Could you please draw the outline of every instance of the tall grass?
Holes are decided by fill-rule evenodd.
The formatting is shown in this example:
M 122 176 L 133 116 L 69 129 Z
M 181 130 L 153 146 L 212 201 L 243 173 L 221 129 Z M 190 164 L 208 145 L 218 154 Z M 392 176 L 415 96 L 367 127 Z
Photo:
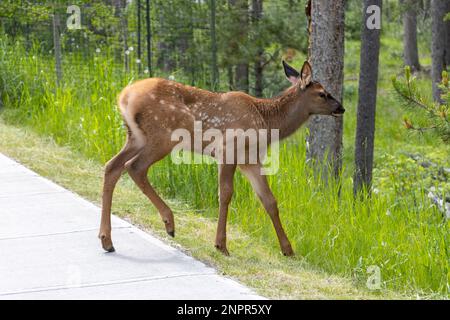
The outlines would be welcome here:
M 425 189 L 420 186 L 415 192 L 400 197 L 393 189 L 380 187 L 379 193 L 364 201 L 353 199 L 351 172 L 352 148 L 345 150 L 344 173 L 339 184 L 333 182 L 326 185 L 314 177 L 306 161 L 304 139 L 306 134 L 304 130 L 280 145 L 280 172 L 270 178 L 270 183 L 278 200 L 283 223 L 297 253 L 304 256 L 310 263 L 326 271 L 354 278 L 356 283 L 364 285 L 368 276 L 368 266 L 378 266 L 381 272 L 382 286 L 399 291 L 450 294 L 450 253 L 449 224 L 426 197 Z M 120 117 L 115 106 L 115 98 L 121 88 L 134 79 L 131 75 L 125 77 L 108 51 L 83 60 L 75 55 L 64 56 L 64 85 L 56 90 L 53 68 L 53 60 L 36 45 L 27 52 L 21 44 L 0 38 L 0 94 L 3 105 L 1 116 L 10 123 L 29 126 L 43 135 L 50 135 L 60 144 L 67 145 L 88 157 L 103 163 L 115 154 L 123 144 L 125 135 Z M 184 201 L 200 215 L 215 217 L 217 204 L 217 167 L 210 165 L 174 165 L 167 158 L 154 166 L 150 173 L 151 182 L 167 197 L 175 197 Z M 269 250 L 279 251 L 278 244 L 270 221 L 255 197 L 248 183 L 239 174 L 236 178 L 235 194 L 230 212 L 230 221 L 237 224 L 252 237 L 266 244 Z M 395 120 L 398 115 L 386 114 L 392 107 L 392 97 L 380 95 L 377 131 L 376 159 L 403 145 L 409 150 L 424 142 L 432 148 L 436 147 L 432 138 L 407 138 Z M 346 95 L 346 107 L 349 111 L 346 117 L 345 134 L 346 145 L 352 146 L 355 123 L 355 94 L 353 81 L 348 81 Z M 375 176 L 375 185 L 382 177 L 387 185 L 396 183 L 396 174 L 390 176 Z M 352 62 L 347 67 L 347 74 L 357 73 L 356 64 Z M 350 46 L 349 51 L 357 51 L 357 46 Z

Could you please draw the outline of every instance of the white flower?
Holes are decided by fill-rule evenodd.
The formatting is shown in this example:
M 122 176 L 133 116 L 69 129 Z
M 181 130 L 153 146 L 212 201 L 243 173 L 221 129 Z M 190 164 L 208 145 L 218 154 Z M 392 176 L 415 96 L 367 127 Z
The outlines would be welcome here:
M 130 51 L 134 51 L 134 48 L 132 46 L 127 49 Z
M 171 75 L 168 77 L 170 81 L 171 79 L 172 81 L 176 79 L 175 78 L 173 75 Z
M 129 49 L 128 51 L 127 49 L 125 52 L 126 55 L 129 55 L 130 53 Z
M 141 63 L 141 60 L 140 59 L 136 59 L 136 63 L 139 64 Z
M 145 68 L 144 73 L 148 74 L 146 73 L 149 73 L 149 71 L 150 70 L 146 69 Z
M 96 53 L 100 53 L 101 52 L 100 48 L 97 48 L 96 51 Z

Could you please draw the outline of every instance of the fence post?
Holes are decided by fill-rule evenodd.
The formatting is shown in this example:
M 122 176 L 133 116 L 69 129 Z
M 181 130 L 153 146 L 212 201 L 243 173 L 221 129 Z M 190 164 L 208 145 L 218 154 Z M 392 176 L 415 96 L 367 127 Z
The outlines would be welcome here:
M 146 0 L 146 14 L 147 34 L 147 61 L 148 67 L 149 77 L 153 77 L 152 64 L 152 55 L 151 36 L 151 30 L 150 11 L 150 0 Z
M 57 86 L 60 86 L 62 82 L 62 73 L 61 52 L 60 31 L 60 16 L 55 11 L 53 15 L 53 34 L 54 46 L 55 64 L 56 78 L 56 82 Z
M 213 90 L 217 90 L 219 86 L 219 74 L 217 62 L 217 51 L 216 28 L 216 1 L 214 0 L 210 0 L 210 25 L 211 47 L 211 51 L 212 57 L 211 55 L 212 62 L 211 60 L 212 68 L 212 88 Z
M 140 61 L 136 64 L 138 64 L 138 74 L 141 75 L 142 71 L 142 63 L 141 58 L 142 60 L 141 53 L 141 15 L 140 11 L 141 7 L 140 0 L 137 0 L 136 2 L 137 26 L 137 59 Z

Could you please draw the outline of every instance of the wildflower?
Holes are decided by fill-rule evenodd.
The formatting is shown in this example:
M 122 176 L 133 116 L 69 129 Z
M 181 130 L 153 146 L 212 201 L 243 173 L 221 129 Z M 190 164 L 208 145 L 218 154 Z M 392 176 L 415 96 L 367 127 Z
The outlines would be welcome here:
M 100 48 L 97 48 L 96 51 L 96 53 L 100 53 L 101 52 Z
M 168 77 L 170 81 L 171 79 L 172 81 L 176 79 L 175 78 L 173 75 L 171 75 Z
M 129 55 L 130 53 L 129 49 L 128 51 L 127 49 L 125 52 L 126 55 Z
M 127 49 L 130 51 L 134 51 L 134 48 L 132 46 Z
M 136 59 L 136 63 L 139 64 L 141 64 L 141 59 Z

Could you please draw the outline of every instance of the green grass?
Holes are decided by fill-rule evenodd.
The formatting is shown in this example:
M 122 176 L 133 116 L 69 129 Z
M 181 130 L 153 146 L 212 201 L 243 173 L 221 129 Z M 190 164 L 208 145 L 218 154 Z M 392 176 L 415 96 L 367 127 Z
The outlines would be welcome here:
M 383 38 L 382 46 L 375 154 L 374 186 L 378 190 L 369 201 L 354 201 L 352 191 L 353 148 L 356 121 L 357 82 L 359 49 L 357 42 L 348 41 L 346 56 L 353 58 L 346 63 L 345 104 L 347 111 L 344 132 L 344 171 L 340 185 L 332 183 L 326 185 L 315 179 L 305 160 L 304 129 L 281 145 L 280 173 L 270 178 L 270 183 L 279 203 L 281 217 L 298 258 L 286 259 L 280 257 L 278 245 L 270 220 L 254 196 L 250 186 L 239 174 L 236 178 L 235 193 L 230 211 L 231 234 L 228 245 L 233 258 L 225 258 L 215 253 L 212 244 L 217 213 L 217 168 L 211 165 L 173 165 L 168 158 L 151 168 L 150 179 L 165 198 L 174 199 L 178 227 L 176 240 L 198 257 L 216 265 L 222 270 L 273 297 L 315 297 L 306 290 L 317 290 L 314 280 L 320 288 L 317 297 L 376 297 L 389 294 L 392 290 L 407 296 L 448 296 L 450 292 L 450 253 L 449 224 L 427 198 L 425 189 L 431 184 L 441 183 L 423 177 L 420 167 L 406 158 L 405 153 L 420 153 L 448 167 L 450 149 L 433 136 L 411 135 L 402 128 L 402 110 L 397 107 L 390 84 L 392 74 L 401 73 L 401 48 L 394 35 Z M 65 73 L 64 86 L 55 91 L 51 60 L 36 46 L 27 54 L 20 44 L 14 45 L 2 39 L 0 43 L 0 80 L 1 96 L 4 106 L 1 116 L 8 123 L 29 127 L 39 134 L 52 137 L 57 144 L 70 147 L 63 156 L 77 159 L 65 159 L 68 168 L 55 173 L 53 168 L 43 169 L 45 174 L 94 201 L 98 201 L 101 165 L 120 149 L 124 136 L 120 118 L 115 108 L 115 97 L 122 87 L 134 79 L 114 71 L 112 58 L 105 54 L 87 60 L 84 66 L 74 63 L 77 57 L 65 56 L 64 66 L 69 66 Z M 115 199 L 114 210 L 161 235 L 164 228 L 156 215 L 147 215 L 150 208 L 129 179 L 124 179 Z M 373 264 L 381 269 L 382 289 L 378 295 L 366 292 L 364 288 L 368 277 L 367 270 Z M 16 146 L 2 142 L 0 150 L 24 160 Z M 335 284 L 323 282 L 322 272 L 335 275 L 342 291 L 333 292 Z M 306 286 L 301 282 L 304 269 L 317 271 Z M 79 169 L 75 175 L 71 170 L 78 162 L 90 164 L 94 169 Z M 47 152 L 46 161 L 54 163 L 55 154 Z M 424 87 L 430 85 L 424 77 Z M 86 184 L 91 191 L 83 191 Z M 136 199 L 138 204 L 126 199 Z M 342 195 L 337 196 L 339 187 Z

